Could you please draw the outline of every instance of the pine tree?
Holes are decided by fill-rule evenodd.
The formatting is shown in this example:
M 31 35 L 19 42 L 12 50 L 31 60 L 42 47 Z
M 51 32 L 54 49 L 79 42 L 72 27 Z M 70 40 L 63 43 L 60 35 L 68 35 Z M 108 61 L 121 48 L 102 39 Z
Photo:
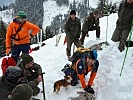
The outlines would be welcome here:
M 5 48 L 6 50 L 5 44 L 6 30 L 6 26 L 5 26 L 3 21 L 2 20 L 1 18 L 0 21 L 0 57 L 6 56 L 5 55 Z

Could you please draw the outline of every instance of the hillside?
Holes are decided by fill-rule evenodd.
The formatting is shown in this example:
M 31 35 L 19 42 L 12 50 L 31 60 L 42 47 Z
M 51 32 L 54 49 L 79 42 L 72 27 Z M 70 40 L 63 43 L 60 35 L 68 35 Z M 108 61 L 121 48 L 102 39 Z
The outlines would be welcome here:
M 99 51 L 98 52 L 98 59 L 100 62 L 100 64 L 96 79 L 95 79 L 93 87 L 96 92 L 96 100 L 132 100 L 133 96 L 133 72 L 133 67 L 132 69 L 133 63 L 133 48 L 129 48 L 122 75 L 120 78 L 120 73 L 126 50 L 125 50 L 121 53 L 119 52 L 118 47 L 118 43 L 115 43 L 111 41 L 111 37 L 115 28 L 117 18 L 117 14 L 113 14 L 109 16 L 108 17 L 108 21 L 107 40 L 110 45 L 108 46 L 104 45 L 102 46 L 103 50 Z M 40 50 L 32 52 L 30 55 L 32 55 L 37 63 L 40 64 L 43 70 L 46 74 L 44 75 L 46 98 L 46 100 L 70 100 L 70 97 L 76 97 L 77 95 L 77 91 L 82 91 L 81 86 L 80 84 L 77 85 L 73 87 L 74 86 L 70 86 L 67 90 L 64 88 L 60 89 L 62 90 L 57 94 L 53 93 L 53 88 L 54 82 L 58 80 L 63 78 L 64 74 L 61 70 L 64 66 L 67 63 L 71 63 L 67 60 L 66 53 L 66 45 L 63 45 L 64 38 L 66 33 L 62 33 L 61 39 L 59 43 L 59 46 L 55 47 L 56 36 L 45 41 L 46 45 L 40 48 Z M 56 7 L 55 3 L 50 0 L 49 2 L 45 2 L 44 4 L 49 6 L 45 6 L 44 8 L 46 12 L 44 12 L 44 28 L 46 26 L 45 25 L 49 25 L 52 18 L 57 13 L 64 13 L 65 10 L 66 12 L 67 7 L 61 8 Z M 96 40 L 95 33 L 95 31 L 89 32 L 89 37 L 85 39 L 85 47 L 89 47 L 90 45 L 105 41 L 106 41 L 107 16 L 100 19 L 101 33 L 101 38 L 100 40 Z M 42 93 L 40 93 L 37 97 L 43 100 Z M 8 17 L 4 17 L 4 22 L 9 22 L 9 21 Z M 42 88 L 42 84 L 40 82 L 39 87 Z M 31 46 L 33 47 L 37 45 L 38 47 L 38 44 L 34 45 Z M 86 78 L 86 81 L 88 81 L 88 78 Z M 1 61 L 3 59 L 0 59 L 0 63 Z M 0 74 L 1 76 L 1 71 Z

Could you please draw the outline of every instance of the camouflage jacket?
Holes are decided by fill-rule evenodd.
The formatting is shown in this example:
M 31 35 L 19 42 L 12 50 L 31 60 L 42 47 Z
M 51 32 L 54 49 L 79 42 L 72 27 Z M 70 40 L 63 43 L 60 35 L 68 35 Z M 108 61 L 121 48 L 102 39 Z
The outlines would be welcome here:
M 126 2 L 122 2 L 119 7 L 118 15 L 118 19 L 116 25 L 117 23 L 117 28 L 120 29 L 129 29 L 130 31 L 131 27 L 131 23 L 133 19 L 133 3 L 129 4 L 128 2 L 127 4 L 127 0 Z
M 73 20 L 70 18 L 67 20 L 64 26 L 66 35 L 67 37 L 75 39 L 74 37 L 79 38 L 80 38 L 81 30 L 81 23 L 79 18 L 78 20 L 77 16 L 75 21 L 71 21 Z
M 2 77 L 1 75 L 0 80 L 0 100 L 7 100 L 8 96 L 9 94 L 10 96 L 12 89 L 13 91 L 13 87 L 14 89 L 16 85 L 14 84 L 12 84 L 6 81 L 3 75 Z
M 99 26 L 99 18 L 97 19 L 94 18 L 92 13 L 91 12 L 90 16 L 87 17 L 84 22 L 82 26 L 84 26 L 82 28 L 82 32 L 88 33 L 89 29 L 90 29 L 94 26 Z
M 39 76 L 37 75 L 41 75 L 42 71 L 42 69 L 40 65 L 36 63 L 35 62 L 31 68 L 25 68 L 22 63 L 21 63 L 19 67 L 21 67 L 24 71 L 24 75 L 27 80 L 27 82 L 31 87 L 35 87 L 36 86 L 39 84 L 36 80 L 36 78 Z
M 31 68 L 24 68 L 24 72 L 26 77 L 28 76 L 32 76 L 33 71 L 34 72 L 38 75 L 41 75 L 42 71 L 42 69 L 40 65 L 36 63 L 35 62 Z

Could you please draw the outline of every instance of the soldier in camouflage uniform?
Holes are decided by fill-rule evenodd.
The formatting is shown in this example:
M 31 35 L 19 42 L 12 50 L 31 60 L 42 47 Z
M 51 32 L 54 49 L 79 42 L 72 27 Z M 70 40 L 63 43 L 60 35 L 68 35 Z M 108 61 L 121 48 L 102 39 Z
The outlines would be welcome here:
M 19 84 L 24 83 L 20 80 L 23 80 L 24 76 L 24 74 L 23 70 L 19 67 L 9 66 L 11 67 L 8 67 L 5 73 L 5 74 L 0 77 L 0 100 L 7 100 L 9 94 L 11 94 L 11 91 Z
M 80 40 L 83 45 L 84 43 L 85 36 L 89 36 L 88 33 L 90 31 L 96 30 L 96 38 L 99 39 L 100 37 L 100 32 L 99 19 L 99 11 L 95 10 L 97 11 L 95 11 L 92 13 L 90 13 L 90 14 L 85 20 L 83 24 L 82 30 L 82 34 Z
M 65 31 L 66 35 L 67 46 L 66 51 L 68 58 L 71 56 L 71 47 L 73 42 L 76 46 L 77 47 L 82 47 L 82 45 L 80 41 L 79 40 L 81 32 L 81 25 L 80 18 L 79 20 L 76 16 L 76 11 L 75 10 L 71 10 L 69 19 L 67 20 L 64 26 Z
M 118 48 L 121 53 L 123 50 L 124 50 L 126 41 L 127 38 L 131 29 L 131 25 L 133 18 L 133 0 L 125 0 L 125 2 L 122 2 L 119 7 L 118 15 L 118 19 L 116 23 L 116 29 L 115 29 L 113 34 L 111 40 L 115 42 L 120 42 Z
M 33 57 L 32 57 L 28 54 L 22 54 L 19 59 L 20 59 L 20 64 L 18 61 L 19 65 L 18 66 L 22 68 L 24 70 L 24 74 L 27 80 L 28 80 L 28 84 L 32 87 L 33 91 L 33 95 L 36 96 L 40 91 L 40 87 L 39 89 L 38 85 L 42 80 L 41 73 L 42 75 L 42 69 L 40 65 L 36 63 L 34 63 Z

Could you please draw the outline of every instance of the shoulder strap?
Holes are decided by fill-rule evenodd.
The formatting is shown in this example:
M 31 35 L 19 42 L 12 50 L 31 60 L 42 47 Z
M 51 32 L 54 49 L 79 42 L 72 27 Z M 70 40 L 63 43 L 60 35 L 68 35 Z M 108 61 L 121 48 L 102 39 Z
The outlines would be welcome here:
M 22 28 L 23 26 L 26 22 L 27 21 L 24 21 L 17 30 L 15 34 L 13 34 L 12 39 L 16 40 L 17 41 L 21 40 L 20 39 L 20 37 L 18 35 L 19 38 L 17 39 L 15 38 L 18 33 Z
M 18 29 L 15 34 L 19 34 L 17 33 L 21 30 L 22 26 L 27 22 L 25 20 L 20 26 Z

